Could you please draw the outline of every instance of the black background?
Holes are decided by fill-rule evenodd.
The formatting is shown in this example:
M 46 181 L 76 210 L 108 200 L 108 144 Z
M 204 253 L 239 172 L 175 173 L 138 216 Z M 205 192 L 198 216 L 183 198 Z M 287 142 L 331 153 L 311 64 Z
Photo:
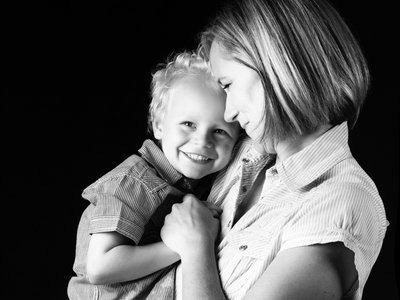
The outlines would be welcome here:
M 66 284 L 72 275 L 76 230 L 80 215 L 87 203 L 79 196 L 84 188 L 137 150 L 146 136 L 146 123 L 151 73 L 171 53 L 196 47 L 198 34 L 212 17 L 220 1 L 146 1 L 139 4 L 133 1 L 64 1 L 24 2 L 14 1 L 12 6 L 1 8 L 2 31 L 1 36 L 3 87 L 1 106 L 3 168 L 5 177 L 2 201 L 6 204 L 2 220 L 4 236 L 2 243 L 4 262 L 2 274 L 7 278 L 2 293 L 9 296 L 3 299 L 66 299 Z M 395 263 L 398 212 L 399 158 L 398 138 L 399 130 L 399 96 L 398 32 L 394 14 L 395 8 L 381 2 L 343 1 L 334 2 L 360 41 L 369 62 L 373 81 L 368 98 L 355 129 L 350 134 L 350 145 L 355 158 L 376 183 L 385 205 L 389 226 L 381 253 L 366 285 L 363 299 L 398 299 Z

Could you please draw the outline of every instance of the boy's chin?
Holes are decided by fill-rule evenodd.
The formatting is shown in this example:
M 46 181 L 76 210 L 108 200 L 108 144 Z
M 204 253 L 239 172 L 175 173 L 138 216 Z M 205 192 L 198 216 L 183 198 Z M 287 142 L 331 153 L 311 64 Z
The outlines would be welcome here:
M 196 172 L 190 171 L 188 172 L 181 172 L 182 175 L 186 178 L 190 180 L 199 180 L 211 174 L 210 172 Z
M 182 174 L 184 177 L 190 180 L 199 180 L 203 178 L 209 174 L 201 175 L 195 175 L 191 173 L 188 174 L 186 175 L 187 174 Z

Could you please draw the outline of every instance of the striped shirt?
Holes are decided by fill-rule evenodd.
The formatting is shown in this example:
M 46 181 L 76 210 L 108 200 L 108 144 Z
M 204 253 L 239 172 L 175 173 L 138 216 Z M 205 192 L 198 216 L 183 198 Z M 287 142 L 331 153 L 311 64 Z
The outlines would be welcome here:
M 334 127 L 305 148 L 283 161 L 276 161 L 273 155 L 259 155 L 248 140 L 243 143 L 234 160 L 224 174 L 219 174 L 208 199 L 223 208 L 221 219 L 221 231 L 217 257 L 222 285 L 229 299 L 242 299 L 249 290 L 261 276 L 280 251 L 295 247 L 336 242 L 341 242 L 355 254 L 355 264 L 358 274 L 358 280 L 347 294 L 345 299 L 361 299 L 364 286 L 380 251 L 388 224 L 383 204 L 375 185 L 351 155 L 348 145 L 348 130 L 346 122 Z M 257 176 L 261 171 L 266 172 L 260 199 L 233 225 L 236 209 L 251 188 Z
M 159 233 L 164 221 L 165 215 L 169 213 L 173 203 L 180 202 L 183 195 L 189 192 L 194 193 L 189 184 L 182 175 L 175 170 L 167 160 L 160 148 L 153 141 L 145 140 L 139 152 L 142 156 L 132 155 L 117 167 L 99 179 L 84 190 L 82 196 L 91 202 L 83 213 L 78 228 L 75 262 L 73 268 L 77 276 L 71 278 L 68 287 L 68 295 L 71 300 L 78 299 L 90 300 L 95 299 L 173 299 L 174 295 L 175 272 L 176 264 L 137 280 L 107 285 L 91 285 L 86 276 L 86 264 L 87 252 L 91 234 L 103 232 L 117 232 L 130 239 L 136 244 L 141 245 L 161 241 Z M 203 192 L 207 192 L 207 184 L 202 184 Z M 195 193 L 200 197 L 202 193 Z

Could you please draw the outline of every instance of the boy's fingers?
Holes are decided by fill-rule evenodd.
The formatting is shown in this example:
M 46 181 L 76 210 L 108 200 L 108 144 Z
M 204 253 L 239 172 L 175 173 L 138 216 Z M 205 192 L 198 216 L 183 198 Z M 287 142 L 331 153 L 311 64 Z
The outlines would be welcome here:
M 212 209 L 210 209 L 211 212 L 214 218 L 219 218 L 220 214 L 220 212 L 216 210 Z
M 222 212 L 222 209 L 218 206 L 213 203 L 205 201 L 203 202 L 208 208 L 217 210 L 218 211 Z
M 214 204 L 209 202 L 202 202 L 212 213 L 214 217 L 219 217 L 222 212 L 222 209 Z

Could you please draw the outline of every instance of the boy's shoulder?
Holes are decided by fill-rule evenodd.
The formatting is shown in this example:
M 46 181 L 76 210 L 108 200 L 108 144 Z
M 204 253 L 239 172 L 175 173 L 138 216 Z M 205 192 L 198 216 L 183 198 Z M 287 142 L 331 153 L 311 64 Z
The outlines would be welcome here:
M 125 159 L 125 160 L 113 169 L 105 174 L 88 187 L 88 188 L 100 185 L 110 181 L 120 181 L 124 179 L 138 181 L 145 185 L 151 189 L 167 184 L 165 180 L 161 177 L 158 171 L 159 166 L 155 166 L 153 161 L 148 161 L 148 158 L 143 154 L 143 150 L 144 146 L 149 144 L 149 140 L 146 140 L 143 144 L 142 148 L 139 151 L 140 154 L 134 154 Z M 149 155 L 149 150 L 146 146 L 146 154 Z
M 133 154 L 127 158 L 120 164 L 110 171 L 105 174 L 93 184 L 99 184 L 106 181 L 120 179 L 125 177 L 129 177 L 133 179 L 141 179 L 145 177 L 151 177 L 160 178 L 157 173 L 154 167 L 141 157 L 139 155 Z
M 140 155 L 134 154 L 127 158 L 119 165 L 109 172 L 109 173 L 114 174 L 118 176 L 126 176 L 124 175 L 133 176 L 139 178 L 143 176 L 143 174 L 150 171 L 152 173 L 157 177 L 154 167 L 142 157 Z

